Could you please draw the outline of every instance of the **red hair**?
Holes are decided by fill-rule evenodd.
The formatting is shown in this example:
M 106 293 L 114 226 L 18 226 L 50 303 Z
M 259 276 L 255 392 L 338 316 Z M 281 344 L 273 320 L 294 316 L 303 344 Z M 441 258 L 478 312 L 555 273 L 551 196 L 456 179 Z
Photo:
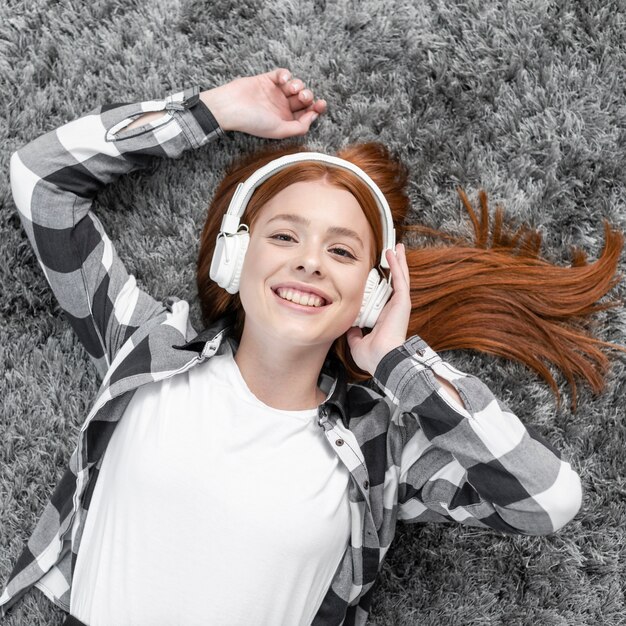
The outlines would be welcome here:
M 410 273 L 412 309 L 408 333 L 421 335 L 434 350 L 471 349 L 520 361 L 540 374 L 558 397 L 558 388 L 549 366 L 559 368 L 572 388 L 572 403 L 575 407 L 577 379 L 585 380 L 597 393 L 603 389 L 608 366 L 605 348 L 625 349 L 593 337 L 589 327 L 592 313 L 618 304 L 614 302 L 597 303 L 619 282 L 616 272 L 624 237 L 605 223 L 605 245 L 598 259 L 590 264 L 579 251 L 570 267 L 557 266 L 540 257 L 541 234 L 525 225 L 516 229 L 505 223 L 503 209 L 497 208 L 490 222 L 486 193 L 480 191 L 478 216 L 462 189 L 458 193 L 473 225 L 473 238 L 459 237 L 423 226 L 404 226 L 410 205 L 407 193 L 408 169 L 379 142 L 350 145 L 335 155 L 359 166 L 376 182 L 388 201 L 396 228 L 397 240 L 412 232 L 430 238 L 430 244 L 406 250 Z M 202 234 L 197 269 L 197 283 L 204 323 L 208 325 L 224 315 L 234 315 L 236 335 L 240 336 L 243 326 L 243 311 L 238 294 L 231 295 L 210 280 L 209 269 L 222 218 L 237 186 L 261 166 L 282 155 L 306 151 L 301 145 L 283 148 L 268 148 L 240 159 L 231 165 L 214 194 Z M 352 173 L 317 162 L 301 162 L 279 171 L 255 190 L 240 221 L 251 226 L 265 203 L 290 184 L 320 179 L 351 192 L 360 204 L 369 223 L 377 246 L 372 264 L 376 264 L 382 250 L 382 233 L 379 210 L 368 187 Z M 371 378 L 354 364 L 344 335 L 336 341 L 331 349 L 346 367 L 349 381 Z

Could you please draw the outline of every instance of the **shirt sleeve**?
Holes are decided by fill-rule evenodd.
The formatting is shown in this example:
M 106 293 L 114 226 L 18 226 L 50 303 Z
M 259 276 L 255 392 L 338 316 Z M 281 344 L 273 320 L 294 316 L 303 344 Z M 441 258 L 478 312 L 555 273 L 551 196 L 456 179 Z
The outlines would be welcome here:
M 45 275 L 60 305 L 101 375 L 105 373 L 118 350 L 137 327 L 163 311 L 163 306 L 138 287 L 134 276 L 127 273 L 101 223 L 92 210 L 93 199 L 101 189 L 123 174 L 148 167 L 155 157 L 179 158 L 185 150 L 197 148 L 224 134 L 212 114 L 199 98 L 199 88 L 193 88 L 170 95 L 166 99 L 129 104 L 115 104 L 103 106 L 36 139 L 11 156 L 11 183 L 14 200 L 24 228 Z M 125 130 L 136 118 L 153 111 L 163 111 L 164 115 L 158 120 L 129 130 Z
M 375 381 L 398 408 L 393 419 L 402 432 L 403 446 L 396 465 L 399 473 L 398 518 L 408 523 L 427 521 L 454 521 L 470 525 L 494 528 L 505 532 L 539 535 L 555 532 L 571 520 L 580 508 L 582 495 L 579 476 L 555 450 L 500 403 L 480 380 L 448 365 L 420 337 L 413 337 L 383 358 L 375 373 Z M 451 383 L 463 400 L 464 408 L 455 402 L 437 381 L 435 374 Z

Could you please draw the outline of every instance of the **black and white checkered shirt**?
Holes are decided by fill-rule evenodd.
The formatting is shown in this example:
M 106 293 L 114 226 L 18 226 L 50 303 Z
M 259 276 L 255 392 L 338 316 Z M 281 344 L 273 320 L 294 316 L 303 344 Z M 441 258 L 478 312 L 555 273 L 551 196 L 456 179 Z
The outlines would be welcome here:
M 232 341 L 226 319 L 197 335 L 189 324 L 187 302 L 172 297 L 160 303 L 139 288 L 133 276 L 129 275 L 91 207 L 96 193 L 120 175 L 147 166 L 153 157 L 177 158 L 186 150 L 202 147 L 223 134 L 212 114 L 198 98 L 198 89 L 191 89 L 158 101 L 104 106 L 33 141 L 13 155 L 10 166 L 13 195 L 25 229 L 46 276 L 62 308 L 103 377 L 102 386 L 85 421 L 69 465 L 13 571 L 0 599 L 1 614 L 34 584 L 62 609 L 69 611 L 72 574 L 91 497 L 106 447 L 136 388 L 176 375 L 225 350 L 225 342 Z M 319 626 L 365 624 L 377 574 L 393 538 L 397 522 L 456 522 L 514 533 L 543 534 L 557 530 L 575 515 L 580 505 L 580 480 L 568 463 L 505 408 L 480 381 L 449 366 L 417 336 L 384 357 L 374 375 L 379 392 L 369 386 L 347 384 L 340 367 L 322 374 L 323 389 L 331 394 L 318 410 L 318 423 L 332 449 L 350 471 L 351 539 L 313 623 Z M 126 131 L 130 121 L 146 112 L 166 110 L 166 114 L 154 123 Z M 465 409 L 452 402 L 437 383 L 434 373 L 452 382 L 463 400 Z M 241 537 L 210 537 L 209 541 L 243 541 Z

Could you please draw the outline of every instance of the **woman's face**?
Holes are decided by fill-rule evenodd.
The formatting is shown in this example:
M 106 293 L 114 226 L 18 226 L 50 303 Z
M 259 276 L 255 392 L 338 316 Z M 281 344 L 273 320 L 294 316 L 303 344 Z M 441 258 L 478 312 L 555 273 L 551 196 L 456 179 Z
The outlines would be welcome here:
M 359 204 L 350 192 L 320 180 L 294 183 L 277 194 L 262 208 L 251 230 L 250 241 L 242 269 L 239 293 L 245 313 L 244 332 L 260 333 L 258 338 L 279 340 L 282 345 L 318 345 L 328 350 L 333 341 L 352 326 L 360 310 L 366 279 L 370 270 L 374 244 L 371 229 Z

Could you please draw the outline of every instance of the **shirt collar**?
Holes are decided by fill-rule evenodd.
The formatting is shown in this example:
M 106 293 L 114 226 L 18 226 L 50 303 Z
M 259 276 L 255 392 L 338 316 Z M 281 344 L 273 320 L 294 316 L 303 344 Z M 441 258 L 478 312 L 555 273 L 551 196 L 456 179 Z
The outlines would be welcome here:
M 201 332 L 187 343 L 179 346 L 172 346 L 176 349 L 192 351 L 202 354 L 205 350 L 208 343 L 215 342 L 219 344 L 211 353 L 215 354 L 222 354 L 225 348 L 223 342 L 225 338 L 232 346 L 236 346 L 236 341 L 233 335 L 234 321 L 233 316 L 226 316 L 221 318 Z M 347 403 L 347 380 L 345 368 L 335 356 L 331 356 L 326 359 L 320 376 L 328 376 L 332 381 L 329 395 L 325 403 L 336 408 L 345 426 L 348 427 L 349 421 L 349 413 Z
M 346 370 L 342 363 L 335 357 L 331 355 L 326 361 L 322 370 L 322 374 L 330 377 L 333 381 L 330 393 L 325 403 L 334 407 L 338 411 L 343 422 L 347 429 L 349 425 L 349 417 L 347 393 Z
M 202 354 L 205 349 L 207 343 L 219 341 L 219 346 L 215 352 L 219 354 L 223 351 L 222 340 L 225 338 L 232 338 L 232 334 L 234 325 L 234 318 L 227 316 L 221 318 L 201 332 L 188 342 L 182 345 L 176 345 L 172 347 L 176 349 L 192 351 Z

